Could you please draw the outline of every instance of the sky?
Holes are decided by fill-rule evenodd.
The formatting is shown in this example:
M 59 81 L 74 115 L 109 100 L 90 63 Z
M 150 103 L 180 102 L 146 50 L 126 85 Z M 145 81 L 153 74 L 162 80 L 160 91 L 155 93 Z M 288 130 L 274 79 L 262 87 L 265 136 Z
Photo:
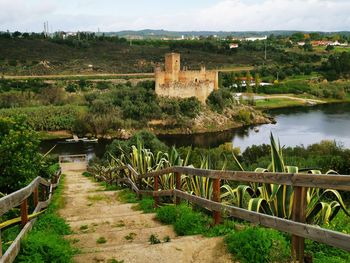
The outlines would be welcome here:
M 60 30 L 69 31 L 101 31 L 106 32 L 126 30 L 161 29 L 176 31 L 249 31 L 282 30 L 327 31 L 350 31 L 350 0 L 170 0 L 58 0 L 0 0 L 0 31 L 13 31 L 18 30 L 22 32 L 43 32 L 43 22 L 48 20 L 50 31 Z

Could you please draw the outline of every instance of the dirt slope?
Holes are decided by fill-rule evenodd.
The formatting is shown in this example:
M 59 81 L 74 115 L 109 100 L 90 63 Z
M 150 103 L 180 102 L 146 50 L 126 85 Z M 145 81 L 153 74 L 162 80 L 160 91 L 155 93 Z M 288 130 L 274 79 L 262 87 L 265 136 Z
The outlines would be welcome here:
M 110 262 L 114 259 L 125 263 L 134 262 L 145 262 L 149 263 L 174 262 L 213 262 L 218 263 L 231 262 L 230 256 L 226 252 L 222 238 L 206 238 L 199 236 L 177 237 L 171 226 L 163 225 L 155 220 L 155 214 L 146 214 L 132 209 L 132 204 L 125 204 L 117 201 L 118 192 L 106 192 L 97 184 L 82 176 L 81 172 L 66 171 L 64 195 L 66 200 L 64 209 L 60 210 L 60 215 L 64 217 L 71 226 L 74 233 L 66 238 L 73 240 L 76 247 L 80 249 L 80 253 L 75 256 L 75 262 Z M 155 245 L 151 245 L 148 240 L 151 234 L 157 235 L 161 241 L 166 236 L 172 238 L 170 242 Z

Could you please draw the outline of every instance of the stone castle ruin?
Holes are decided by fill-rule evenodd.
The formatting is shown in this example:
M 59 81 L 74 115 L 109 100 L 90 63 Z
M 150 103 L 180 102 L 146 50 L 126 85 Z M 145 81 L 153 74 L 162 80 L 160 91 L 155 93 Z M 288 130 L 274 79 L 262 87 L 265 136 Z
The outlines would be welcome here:
M 195 97 L 204 104 L 211 92 L 218 89 L 218 72 L 213 70 L 207 71 L 205 67 L 201 67 L 201 70 L 194 71 L 184 70 L 180 71 L 180 54 L 176 53 L 170 53 L 165 55 L 165 72 L 158 65 L 155 70 L 155 91 L 158 96 L 183 98 Z

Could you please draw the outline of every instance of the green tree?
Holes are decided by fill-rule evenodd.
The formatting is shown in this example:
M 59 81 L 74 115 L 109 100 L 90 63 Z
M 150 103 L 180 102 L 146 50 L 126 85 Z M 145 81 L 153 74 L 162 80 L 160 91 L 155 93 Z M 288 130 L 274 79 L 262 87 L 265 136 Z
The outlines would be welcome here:
M 17 118 L 12 118 L 0 117 L 0 176 L 1 174 L 0 183 L 0 192 L 5 193 L 10 193 L 28 184 L 33 179 L 40 174 L 41 164 L 41 158 L 39 152 L 39 139 L 37 134 L 26 125 L 24 117 L 21 116 Z

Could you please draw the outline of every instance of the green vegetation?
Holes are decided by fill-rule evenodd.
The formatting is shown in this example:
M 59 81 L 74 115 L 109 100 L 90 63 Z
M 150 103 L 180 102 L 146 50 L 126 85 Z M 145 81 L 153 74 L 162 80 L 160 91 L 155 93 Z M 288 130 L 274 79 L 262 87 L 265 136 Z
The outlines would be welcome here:
M 75 252 L 70 243 L 62 236 L 67 235 L 72 233 L 69 227 L 62 218 L 58 216 L 57 211 L 60 208 L 64 205 L 62 194 L 62 191 L 64 183 L 64 178 L 62 178 L 60 186 L 56 190 L 52 202 L 44 214 L 40 216 L 34 226 L 33 230 L 26 236 L 21 245 L 21 249 L 16 261 L 21 262 L 72 262 L 72 257 Z
M 137 206 L 138 210 L 142 210 L 145 213 L 150 213 L 154 212 L 155 208 L 154 207 L 154 199 L 150 197 L 148 198 L 144 198 L 140 200 Z
M 149 237 L 149 240 L 150 244 L 153 244 L 151 245 L 156 244 L 162 243 L 161 242 L 158 237 L 157 235 L 153 234 Z
M 270 262 L 290 262 L 290 251 L 289 244 L 283 235 L 277 231 L 270 229 L 261 228 L 257 227 L 250 227 L 240 232 L 233 232 L 229 234 L 225 237 L 225 241 L 227 245 L 228 249 L 240 262 L 245 263 L 257 262 L 261 263 Z
M 146 171 L 154 171 L 174 165 L 187 165 L 192 164 L 196 167 L 207 169 L 226 169 L 237 170 L 245 168 L 262 172 L 269 171 L 292 172 L 300 172 L 325 173 L 334 168 L 343 174 L 347 174 L 349 170 L 347 163 L 349 151 L 339 146 L 334 142 L 324 142 L 312 145 L 306 148 L 301 146 L 292 148 L 281 149 L 272 136 L 270 145 L 248 147 L 240 156 L 237 150 L 232 157 L 232 145 L 224 145 L 210 150 L 186 147 L 178 149 L 172 148 L 164 152 L 157 150 L 158 141 L 150 135 L 144 138 L 151 138 L 152 144 L 146 143 L 155 149 L 155 154 L 143 146 L 143 137 L 138 137 L 136 146 L 125 142 L 126 147 L 117 151 L 110 149 L 114 154 L 107 155 L 103 161 L 110 168 L 127 164 L 132 165 L 136 171 L 142 174 Z M 166 198 L 161 198 L 162 205 L 154 210 L 152 199 L 145 198 L 146 208 L 138 206 L 140 209 L 155 211 L 157 219 L 164 223 L 173 225 L 175 232 L 179 235 L 187 235 L 200 234 L 206 236 L 224 236 L 230 250 L 239 261 L 246 262 L 274 262 L 278 258 L 282 262 L 290 260 L 290 236 L 273 230 L 246 226 L 242 227 L 239 223 L 226 219 L 223 224 L 212 226 L 212 218 L 204 211 L 185 203 L 178 206 L 166 204 L 173 201 Z M 231 183 L 221 187 L 222 201 L 251 210 L 290 219 L 293 190 L 286 186 L 263 184 L 253 184 Z M 308 193 L 307 221 L 320 226 L 342 232 L 348 233 L 350 224 L 347 208 L 350 199 L 347 193 L 309 188 Z M 316 262 L 332 261 L 339 262 L 347 262 L 348 258 L 347 253 L 308 240 L 307 247 L 307 253 L 312 256 Z M 210 198 L 212 194 L 212 182 L 204 177 L 189 177 L 182 175 L 182 189 L 195 195 Z M 171 176 L 165 175 L 160 177 L 160 189 L 174 189 L 174 183 Z M 142 189 L 152 190 L 153 184 L 152 178 L 142 180 Z M 111 182 L 123 174 L 111 174 Z M 295 166 L 287 166 L 286 163 L 292 163 L 304 168 L 299 168 Z M 130 199 L 136 201 L 136 196 L 133 192 Z M 140 183 L 131 176 L 135 183 Z M 113 145 L 118 148 L 118 143 Z M 263 169 L 257 167 L 269 167 Z M 98 173 L 94 177 L 99 178 Z M 328 249 L 333 252 L 327 253 Z M 255 251 L 250 253 L 245 251 Z
M 118 196 L 117 197 L 119 201 L 127 203 L 136 203 L 138 202 L 137 197 L 135 194 L 128 189 L 124 189 L 124 190 L 118 192 Z
M 53 175 L 52 171 L 56 171 L 57 167 L 54 163 L 55 163 L 54 159 L 44 158 L 39 152 L 39 139 L 37 134 L 26 124 L 26 120 L 21 116 L 13 118 L 5 117 L 0 117 L 0 172 L 1 176 L 0 185 L 0 192 L 5 193 L 10 193 L 23 187 L 30 183 L 35 177 L 40 176 L 48 178 Z
M 221 186 L 224 190 L 221 197 L 228 202 L 238 207 L 245 208 L 249 210 L 283 218 L 291 219 L 292 213 L 294 190 L 292 186 L 273 184 L 263 184 L 251 183 L 247 185 L 243 184 L 232 187 L 231 183 Z M 307 195 L 306 222 L 313 224 L 328 224 L 338 213 L 342 209 L 350 218 L 350 213 L 348 212 L 341 195 L 338 191 L 330 189 L 325 190 L 317 188 L 307 188 Z M 256 168 L 255 172 L 276 172 L 299 173 L 299 168 L 295 166 L 286 166 L 283 158 L 282 149 L 271 133 L 271 151 L 271 161 L 267 169 L 263 168 Z M 318 170 L 311 169 L 304 171 L 305 173 L 320 174 L 322 172 Z M 335 170 L 329 170 L 326 174 L 336 174 Z M 238 163 L 239 167 L 243 170 L 242 165 Z M 234 155 L 234 160 L 238 162 L 236 157 Z
M 128 234 L 129 235 L 124 236 L 124 239 L 128 241 L 133 241 L 137 235 L 137 234 L 132 232 Z
M 105 237 L 99 237 L 96 241 L 97 244 L 102 244 L 107 243 L 107 241 Z
M 28 126 L 37 131 L 45 131 L 68 130 L 72 130 L 72 127 L 74 127 L 78 117 L 85 112 L 85 107 L 82 107 L 66 105 L 67 106 L 44 106 L 36 107 L 22 108 L 0 109 L 0 117 L 5 117 L 18 116 L 22 115 L 25 116 L 25 122 Z
M 202 234 L 206 232 L 209 228 L 212 222 L 210 218 L 201 213 L 193 211 L 191 207 L 190 207 L 185 204 L 177 206 L 168 206 L 162 207 L 156 210 L 156 218 L 162 222 L 165 223 L 174 225 L 174 229 L 178 235 L 182 236 L 185 235 L 191 235 Z

